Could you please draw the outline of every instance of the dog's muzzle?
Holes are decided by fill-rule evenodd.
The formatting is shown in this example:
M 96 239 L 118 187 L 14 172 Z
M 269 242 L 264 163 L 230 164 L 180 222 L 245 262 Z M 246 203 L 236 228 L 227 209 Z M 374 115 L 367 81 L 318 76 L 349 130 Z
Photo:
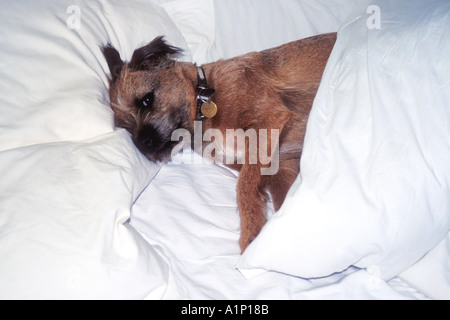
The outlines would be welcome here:
M 163 136 L 155 127 L 148 125 L 142 128 L 134 142 L 138 149 L 150 160 L 154 162 L 162 162 L 169 161 L 171 157 L 173 148 L 177 145 L 177 142 L 170 140 L 170 135 L 167 137 Z

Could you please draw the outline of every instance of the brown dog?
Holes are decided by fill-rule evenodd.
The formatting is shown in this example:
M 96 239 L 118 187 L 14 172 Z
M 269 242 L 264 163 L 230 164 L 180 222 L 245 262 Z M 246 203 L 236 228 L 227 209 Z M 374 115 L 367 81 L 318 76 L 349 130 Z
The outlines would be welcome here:
M 202 153 L 208 149 L 208 155 L 239 171 L 237 186 L 237 198 L 241 221 L 241 233 L 240 246 L 243 251 L 258 234 L 266 221 L 266 206 L 270 194 L 276 211 L 280 208 L 289 189 L 299 173 L 300 159 L 308 116 L 326 64 L 336 39 L 336 33 L 308 38 L 257 53 L 251 53 L 228 60 L 223 60 L 198 67 L 194 64 L 175 61 L 171 58 L 182 50 L 167 44 L 161 36 L 134 52 L 131 60 L 128 64 L 122 61 L 116 49 L 108 45 L 102 49 L 111 71 L 110 88 L 111 106 L 114 112 L 116 125 L 129 131 L 137 147 L 150 161 L 169 161 L 179 141 L 172 136 L 175 131 L 182 129 L 191 134 L 199 134 L 197 128 L 201 128 L 201 134 L 215 132 L 214 138 L 203 139 L 201 146 L 195 146 L 195 136 L 191 143 L 196 151 Z M 267 139 L 268 131 L 275 134 L 275 139 Z M 219 135 L 229 138 L 226 143 Z M 230 128 L 233 134 L 230 142 Z

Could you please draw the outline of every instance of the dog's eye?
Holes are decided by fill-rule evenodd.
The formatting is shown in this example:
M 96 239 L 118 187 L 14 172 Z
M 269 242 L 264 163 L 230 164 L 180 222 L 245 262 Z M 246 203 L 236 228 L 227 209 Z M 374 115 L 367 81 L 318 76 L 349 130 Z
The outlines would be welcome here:
M 152 107 L 155 99 L 154 92 L 149 92 L 141 99 L 137 100 L 136 105 L 142 109 L 148 109 Z

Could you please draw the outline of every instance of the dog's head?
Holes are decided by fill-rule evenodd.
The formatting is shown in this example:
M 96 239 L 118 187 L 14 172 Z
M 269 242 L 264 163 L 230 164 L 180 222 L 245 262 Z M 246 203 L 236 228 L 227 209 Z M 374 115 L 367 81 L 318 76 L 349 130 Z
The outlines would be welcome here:
M 127 129 L 131 134 L 135 144 L 144 155 L 153 162 L 170 160 L 173 148 L 179 143 L 171 140 L 173 131 L 180 128 L 192 130 L 191 112 L 196 101 L 194 80 L 187 76 L 186 64 L 172 60 L 173 56 L 180 53 L 181 49 L 168 45 L 162 37 L 157 37 L 147 45 L 136 50 L 128 64 L 122 60 L 118 51 L 109 44 L 102 49 L 110 70 L 110 101 L 114 116 L 116 126 Z

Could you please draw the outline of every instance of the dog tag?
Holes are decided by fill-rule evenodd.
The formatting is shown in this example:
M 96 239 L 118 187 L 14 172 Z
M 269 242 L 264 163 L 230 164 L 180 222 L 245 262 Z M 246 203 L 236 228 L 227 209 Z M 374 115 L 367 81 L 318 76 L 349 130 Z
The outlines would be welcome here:
M 213 118 L 217 113 L 217 109 L 218 111 L 217 105 L 213 102 L 209 102 L 211 103 L 203 103 L 201 107 L 201 111 L 204 116 L 208 118 Z

